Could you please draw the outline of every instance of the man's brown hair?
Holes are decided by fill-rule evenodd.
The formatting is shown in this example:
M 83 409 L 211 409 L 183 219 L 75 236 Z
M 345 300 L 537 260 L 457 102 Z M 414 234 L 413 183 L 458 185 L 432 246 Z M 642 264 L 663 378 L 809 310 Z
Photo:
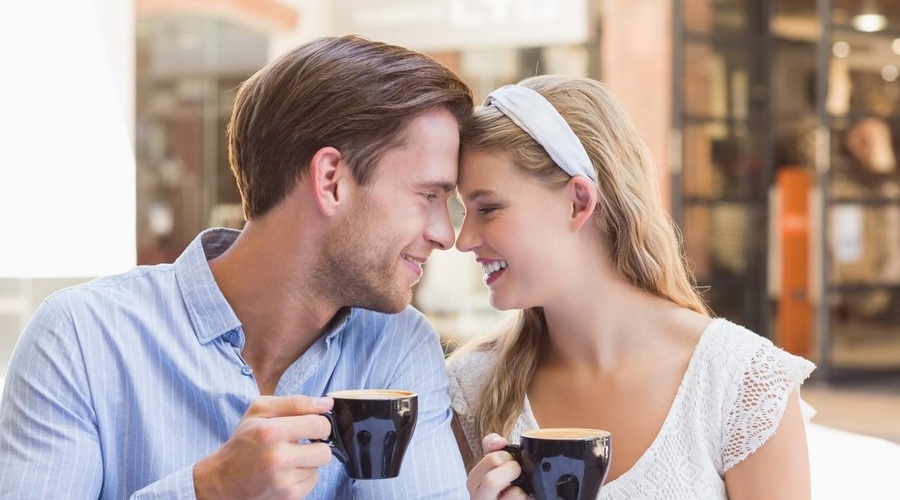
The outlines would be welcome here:
M 230 164 L 242 196 L 244 215 L 248 220 L 260 217 L 283 200 L 294 187 L 299 176 L 305 173 L 316 151 L 329 146 L 339 150 L 357 182 L 364 185 L 372 179 L 374 167 L 386 151 L 402 144 L 405 125 L 422 114 L 440 108 L 448 109 L 461 124 L 473 111 L 473 97 L 470 89 L 451 71 L 430 57 L 404 48 L 353 36 L 321 38 L 298 47 L 269 64 L 243 83 L 237 94 L 227 132 Z

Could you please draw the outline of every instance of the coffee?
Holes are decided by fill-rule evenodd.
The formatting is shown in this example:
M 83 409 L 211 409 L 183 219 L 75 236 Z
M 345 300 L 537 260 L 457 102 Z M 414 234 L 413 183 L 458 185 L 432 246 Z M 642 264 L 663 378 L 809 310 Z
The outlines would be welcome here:
M 574 439 L 584 439 L 609 436 L 609 432 L 601 430 L 576 428 L 549 428 L 547 429 L 536 429 L 524 432 L 523 436 L 536 439 L 559 439 L 563 440 Z
M 606 478 L 611 457 L 611 436 L 609 432 L 601 430 L 573 428 L 546 428 L 523 432 L 520 445 L 509 445 L 503 449 L 513 455 L 522 468 L 522 474 L 510 484 L 521 487 L 528 494 L 539 500 L 595 500 Z
M 324 415 L 330 420 L 332 428 L 330 437 L 325 440 L 332 448 L 332 453 L 342 462 L 349 477 L 356 479 L 380 479 L 398 477 L 403 458 L 417 422 L 417 396 L 414 392 L 389 389 L 361 389 L 338 391 L 327 394 L 334 399 L 334 408 Z
M 382 389 L 361 389 L 359 390 L 345 390 L 332 392 L 328 394 L 330 397 L 338 399 L 377 399 L 381 400 L 405 398 L 415 394 L 409 391 Z

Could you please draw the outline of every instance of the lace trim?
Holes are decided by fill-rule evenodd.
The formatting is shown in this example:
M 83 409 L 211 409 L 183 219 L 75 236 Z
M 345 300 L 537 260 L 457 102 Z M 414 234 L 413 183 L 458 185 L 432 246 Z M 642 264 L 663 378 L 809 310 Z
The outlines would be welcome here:
M 814 365 L 808 361 L 791 355 L 773 346 L 769 348 L 761 347 L 755 352 L 747 367 L 736 399 L 732 405 L 724 423 L 725 437 L 723 455 L 725 472 L 743 460 L 763 445 L 776 431 L 791 396 L 814 369 Z

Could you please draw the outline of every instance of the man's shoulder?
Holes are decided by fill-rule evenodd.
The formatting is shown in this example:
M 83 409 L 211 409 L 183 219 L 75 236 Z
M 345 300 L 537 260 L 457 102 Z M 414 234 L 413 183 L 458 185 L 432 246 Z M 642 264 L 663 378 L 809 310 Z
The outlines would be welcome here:
M 177 286 L 173 265 L 158 265 L 156 266 L 140 266 L 119 274 L 109 275 L 59 290 L 48 296 L 39 311 L 66 322 L 83 325 L 98 325 L 116 317 L 120 318 L 137 314 L 147 314 L 152 308 L 152 304 L 168 303 L 174 295 L 172 289 Z
M 146 293 L 157 288 L 165 288 L 174 285 L 175 281 L 174 264 L 160 264 L 152 266 L 138 266 L 122 273 L 104 276 L 84 283 L 68 287 L 51 294 L 48 298 L 51 302 L 63 304 L 73 301 L 82 301 L 87 298 L 95 298 L 110 297 L 130 293 Z
M 410 305 L 398 313 L 388 313 L 362 309 L 354 309 L 352 312 L 349 327 L 355 329 L 378 330 L 384 333 L 395 332 L 400 335 L 422 335 L 431 336 L 435 334 L 435 330 L 427 318 L 421 311 Z
M 440 337 L 426 317 L 420 312 L 411 306 L 398 313 L 386 313 L 362 309 L 353 309 L 345 325 L 340 328 L 343 348 L 370 353 L 387 349 L 402 357 L 410 353 L 436 350 L 440 352 Z

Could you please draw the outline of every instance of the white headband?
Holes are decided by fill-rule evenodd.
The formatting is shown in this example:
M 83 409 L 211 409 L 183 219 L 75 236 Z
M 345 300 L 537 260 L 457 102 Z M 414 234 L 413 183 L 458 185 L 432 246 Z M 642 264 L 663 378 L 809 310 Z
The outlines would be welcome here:
M 527 87 L 516 85 L 507 85 L 490 93 L 485 102 L 486 106 L 494 106 L 528 134 L 545 149 L 553 161 L 571 176 L 583 176 L 597 183 L 596 174 L 584 146 L 569 125 L 552 104 L 537 92 Z

